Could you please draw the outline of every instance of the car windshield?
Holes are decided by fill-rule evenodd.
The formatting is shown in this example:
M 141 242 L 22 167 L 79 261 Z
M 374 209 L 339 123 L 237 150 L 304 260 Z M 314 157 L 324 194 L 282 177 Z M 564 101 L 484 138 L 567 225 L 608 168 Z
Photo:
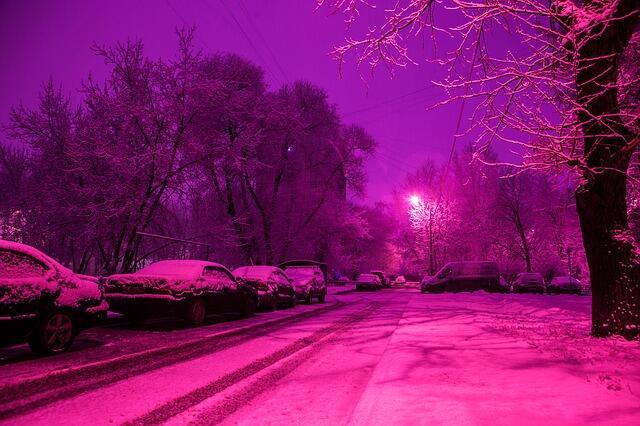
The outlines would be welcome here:
M 136 272 L 136 274 L 145 275 L 158 275 L 179 276 L 198 277 L 202 275 L 203 268 L 202 264 L 185 261 L 161 261 L 145 267 Z
M 542 281 L 542 276 L 538 273 L 520 273 L 519 277 L 521 281 L 528 281 L 526 282 L 536 281 L 534 282 Z
M 288 267 L 285 272 L 292 279 L 297 281 L 300 280 L 305 280 L 312 279 L 319 271 L 319 269 L 311 267 Z

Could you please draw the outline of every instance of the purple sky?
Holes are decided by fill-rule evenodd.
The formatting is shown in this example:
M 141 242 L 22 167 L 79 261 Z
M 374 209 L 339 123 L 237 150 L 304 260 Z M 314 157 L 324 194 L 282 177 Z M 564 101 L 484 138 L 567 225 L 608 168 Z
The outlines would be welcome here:
M 74 92 L 89 72 L 102 79 L 107 69 L 89 49 L 93 43 L 108 44 L 129 38 L 142 38 L 149 56 L 171 56 L 175 51 L 175 27 L 194 24 L 198 29 L 195 43 L 205 52 L 224 51 L 238 53 L 263 67 L 268 82 L 273 89 L 286 82 L 302 79 L 310 81 L 326 89 L 346 121 L 363 125 L 379 142 L 379 151 L 367 165 L 368 177 L 367 202 L 383 200 L 402 178 L 429 157 L 441 161 L 447 157 L 452 141 L 459 105 L 428 111 L 424 108 L 442 94 L 430 84 L 440 70 L 428 64 L 401 71 L 392 80 L 384 70 L 379 70 L 367 87 L 362 81 L 352 61 L 346 64 L 344 75 L 340 79 L 336 62 L 327 53 L 345 38 L 345 24 L 340 16 L 327 16 L 326 9 L 314 13 L 314 0 L 172 0 L 140 1 L 112 0 L 103 2 L 72 0 L 58 2 L 29 0 L 15 1 L 0 0 L 0 37 L 3 47 L 0 51 L 0 122 L 7 123 L 9 106 L 21 102 L 33 106 L 41 83 L 51 77 L 68 92 Z

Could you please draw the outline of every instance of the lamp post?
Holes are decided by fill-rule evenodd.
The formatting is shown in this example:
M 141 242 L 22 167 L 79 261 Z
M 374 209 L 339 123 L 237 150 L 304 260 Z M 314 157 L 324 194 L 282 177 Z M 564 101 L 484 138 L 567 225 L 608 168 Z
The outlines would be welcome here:
M 435 210 L 432 203 L 425 202 L 422 196 L 415 194 L 411 194 L 408 199 L 410 205 L 409 210 L 409 215 L 412 227 L 414 228 L 419 235 L 426 235 L 429 253 L 429 274 L 433 276 L 435 268 L 434 245 L 434 219 Z

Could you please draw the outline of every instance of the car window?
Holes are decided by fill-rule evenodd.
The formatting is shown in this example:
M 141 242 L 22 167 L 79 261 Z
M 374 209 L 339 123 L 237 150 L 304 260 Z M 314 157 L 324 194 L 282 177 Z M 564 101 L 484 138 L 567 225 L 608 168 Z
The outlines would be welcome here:
M 452 268 L 450 267 L 445 267 L 437 274 L 437 278 L 439 279 L 443 279 L 448 277 L 451 276 L 452 272 Z
M 45 275 L 47 268 L 41 263 L 32 257 L 22 253 L 6 250 L 0 250 L 0 278 L 28 278 L 41 277 Z
M 215 267 L 205 267 L 203 274 L 204 277 L 208 279 L 219 281 L 225 284 L 230 284 L 234 282 L 232 278 L 226 272 Z
M 285 285 L 289 285 L 289 280 L 283 274 L 278 272 L 279 273 L 275 273 L 274 275 L 278 283 Z

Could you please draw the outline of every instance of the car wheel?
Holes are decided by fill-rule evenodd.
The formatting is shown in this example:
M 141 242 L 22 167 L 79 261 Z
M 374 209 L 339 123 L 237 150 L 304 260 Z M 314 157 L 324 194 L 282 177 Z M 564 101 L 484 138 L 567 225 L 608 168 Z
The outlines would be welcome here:
M 195 298 L 188 301 L 186 306 L 185 313 L 185 319 L 190 325 L 194 326 L 201 325 L 204 321 L 206 317 L 206 306 L 205 301 L 201 298 Z
M 320 303 L 324 303 L 325 301 L 326 294 L 324 291 L 318 298 L 318 302 Z
M 305 304 L 311 304 L 312 302 L 312 296 L 311 291 L 309 291 L 305 299 Z
M 53 354 L 65 352 L 72 344 L 75 336 L 76 326 L 74 319 L 70 314 L 63 312 L 54 312 L 46 315 L 41 318 L 36 325 L 29 342 L 30 347 L 34 352 L 44 354 Z
M 140 326 L 144 325 L 145 321 L 145 317 L 139 312 L 128 312 L 124 314 L 124 315 L 127 320 L 128 323 L 133 326 Z

